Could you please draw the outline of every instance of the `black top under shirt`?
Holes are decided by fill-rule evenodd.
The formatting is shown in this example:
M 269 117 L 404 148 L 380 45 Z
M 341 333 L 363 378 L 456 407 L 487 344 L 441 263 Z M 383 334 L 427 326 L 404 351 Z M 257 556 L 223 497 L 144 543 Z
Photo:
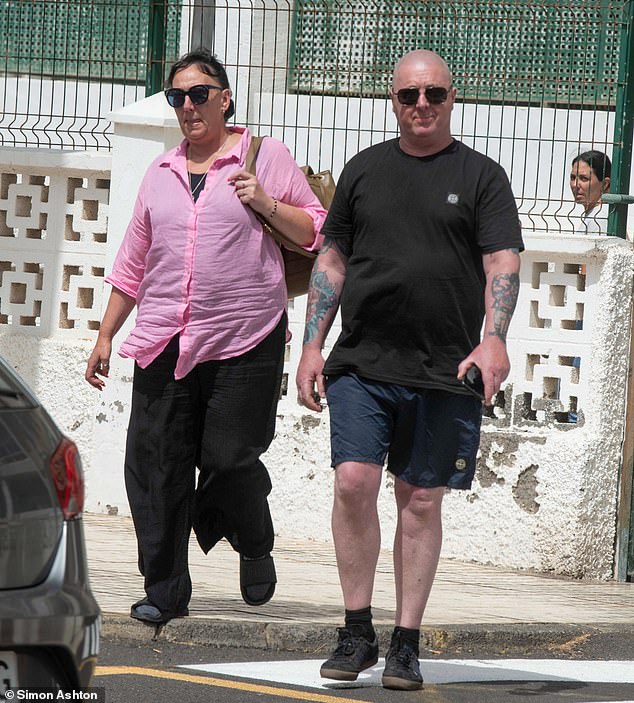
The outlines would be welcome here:
M 207 173 L 196 174 L 189 172 L 190 191 L 192 195 L 194 202 L 196 202 L 205 185 L 204 181 L 206 180 Z
M 483 254 L 511 248 L 524 249 L 516 204 L 506 175 L 500 164 L 457 141 L 433 156 L 413 157 L 401 151 L 397 138 L 368 148 L 352 158 L 344 168 L 323 231 L 326 238 L 347 238 L 350 249 L 344 288 L 341 297 L 342 331 L 323 369 L 328 376 L 351 370 L 368 379 L 414 387 L 467 393 L 456 379 L 458 365 L 479 342 L 484 316 L 484 287 Z

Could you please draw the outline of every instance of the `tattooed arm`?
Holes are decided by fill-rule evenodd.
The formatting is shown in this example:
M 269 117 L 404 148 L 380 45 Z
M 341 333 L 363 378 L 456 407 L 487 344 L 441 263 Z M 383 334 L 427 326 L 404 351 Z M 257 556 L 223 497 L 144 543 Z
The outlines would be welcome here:
M 296 379 L 299 403 L 314 411 L 321 412 L 322 408 L 314 396 L 315 390 L 321 398 L 325 398 L 325 385 L 323 373 L 324 359 L 321 353 L 329 330 L 337 312 L 346 274 L 347 262 L 350 251 L 350 242 L 346 240 L 326 238 L 314 265 L 309 288 L 305 329 L 302 354 L 298 367 Z
M 515 308 L 519 292 L 519 277 L 520 259 L 517 250 L 504 250 L 483 256 L 483 260 L 487 283 L 485 295 L 486 318 L 484 335 L 498 338 L 505 343 L 509 325 Z
M 481 369 L 485 387 L 485 402 L 490 405 L 502 382 L 508 375 L 510 367 L 506 346 L 506 337 L 519 292 L 519 278 L 520 258 L 517 249 L 507 249 L 483 255 L 483 264 L 486 277 L 485 302 L 485 327 L 482 341 L 458 367 L 458 378 L 462 378 L 469 368 L 475 364 Z

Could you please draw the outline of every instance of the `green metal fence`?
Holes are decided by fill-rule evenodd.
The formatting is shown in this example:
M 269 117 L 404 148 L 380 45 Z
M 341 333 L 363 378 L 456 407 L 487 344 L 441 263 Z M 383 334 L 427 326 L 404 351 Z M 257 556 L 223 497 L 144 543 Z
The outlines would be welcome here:
M 0 141 L 1 145 L 85 149 L 110 149 L 110 112 L 160 90 L 169 64 L 186 49 L 203 44 L 213 49 L 226 64 L 236 99 L 236 121 L 287 141 L 299 160 L 338 172 L 347 158 L 365 146 L 397 134 L 387 95 L 392 66 L 405 52 L 418 47 L 432 48 L 448 60 L 459 95 L 452 124 L 456 136 L 498 160 L 508 172 L 527 228 L 539 232 L 573 232 L 577 224 L 568 184 L 571 157 L 589 147 L 606 152 L 613 160 L 612 192 L 628 193 L 631 168 L 632 118 L 632 0 L 329 0 L 5 0 L 0 2 L 0 103 Z M 612 207 L 608 231 L 625 236 L 625 207 Z
M 151 39 L 148 30 L 154 9 L 152 2 L 125 3 L 115 0 L 94 0 L 90 2 L 56 2 L 40 0 L 22 0 L 18 2 L 3 2 L 1 22 L 7 71 L 53 77 L 122 82 L 145 82 L 148 51 Z M 168 44 L 168 54 L 174 55 L 178 50 L 178 38 L 180 19 L 180 6 L 171 3 L 162 19 L 165 26 L 165 34 Z
M 312 0 L 299 0 L 294 20 L 294 47 L 291 76 L 291 86 L 298 91 L 323 91 L 334 94 L 383 96 L 394 62 L 407 51 L 423 46 L 439 53 L 453 66 L 456 85 L 463 100 L 525 104 L 600 107 L 614 107 L 615 99 L 623 2 L 556 2 L 552 0 L 537 3 L 524 0 L 513 2 L 399 1 L 362 2 L 331 0 L 317 4 Z

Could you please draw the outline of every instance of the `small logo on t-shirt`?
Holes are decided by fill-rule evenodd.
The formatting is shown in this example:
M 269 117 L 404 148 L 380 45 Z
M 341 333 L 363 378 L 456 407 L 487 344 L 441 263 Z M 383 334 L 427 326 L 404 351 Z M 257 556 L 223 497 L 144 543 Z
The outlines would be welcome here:
M 449 193 L 447 197 L 447 203 L 453 205 L 457 205 L 459 201 L 459 195 L 455 193 Z
M 459 458 L 455 460 L 455 469 L 458 471 L 464 471 L 467 467 L 467 461 L 463 458 Z

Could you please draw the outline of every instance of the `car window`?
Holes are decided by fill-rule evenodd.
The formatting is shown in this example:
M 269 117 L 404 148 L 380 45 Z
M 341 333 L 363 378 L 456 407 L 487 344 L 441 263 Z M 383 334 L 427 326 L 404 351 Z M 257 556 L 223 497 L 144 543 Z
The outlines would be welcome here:
M 22 384 L 15 373 L 8 367 L 4 361 L 0 360 L 0 410 L 7 408 L 20 408 L 33 407 L 35 403 L 28 388 Z

